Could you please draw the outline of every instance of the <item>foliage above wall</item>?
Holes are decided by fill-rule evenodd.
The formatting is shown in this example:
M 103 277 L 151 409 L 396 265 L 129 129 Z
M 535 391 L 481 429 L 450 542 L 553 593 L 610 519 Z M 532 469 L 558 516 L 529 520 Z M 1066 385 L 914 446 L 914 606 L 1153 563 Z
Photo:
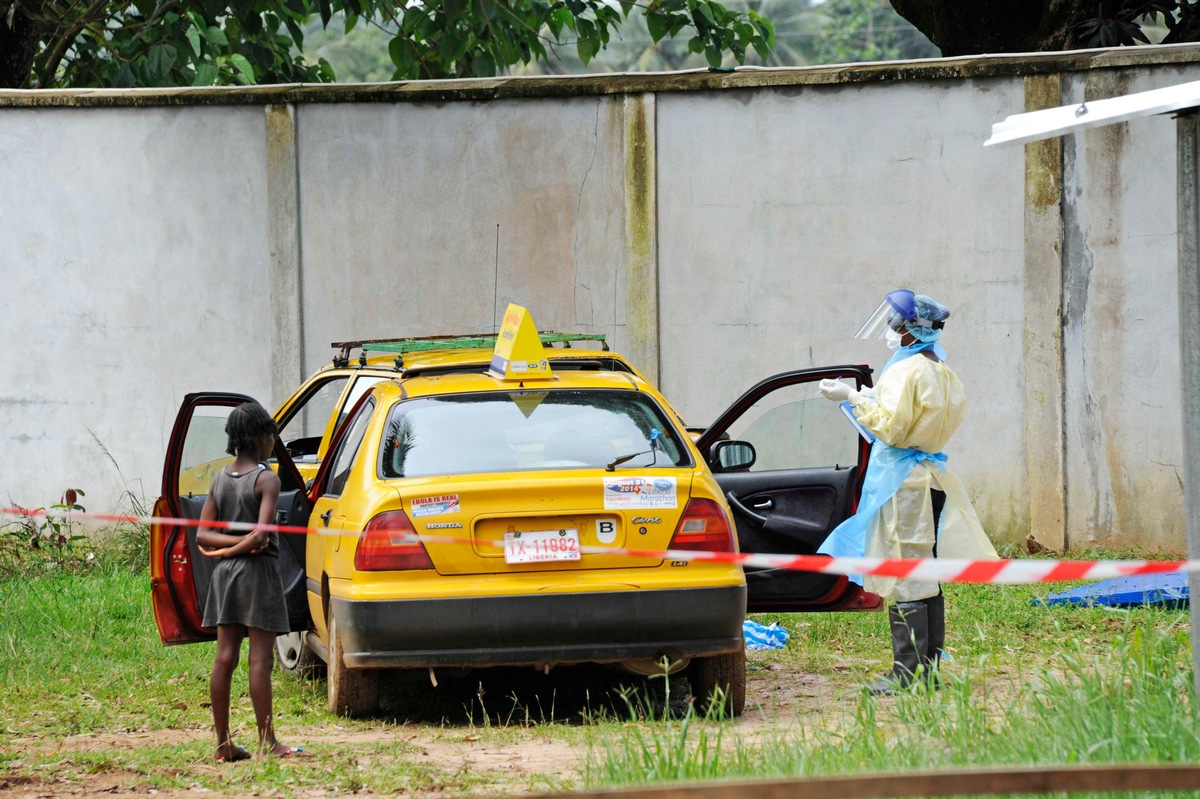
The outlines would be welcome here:
M 727 54 L 742 63 L 750 50 L 766 56 L 774 40 L 770 23 L 755 12 L 734 12 L 715 0 L 617 0 L 424 0 L 408 3 L 389 0 L 74 0 L 0 0 L 0 87 L 187 86 L 336 80 L 328 61 L 308 62 L 302 55 L 304 24 L 318 16 L 326 26 L 339 11 L 346 31 L 365 25 L 387 29 L 392 80 L 492 76 L 514 65 L 542 59 L 559 48 L 571 48 L 585 64 L 609 43 L 611 32 L 632 15 L 642 16 L 655 42 L 666 37 L 685 37 L 689 51 L 703 54 L 710 65 L 719 66 Z
M 1013 0 L 965 3 L 955 0 L 463 0 L 0 0 L 0 87 L 36 88 L 218 85 L 489 76 L 517 71 L 556 72 L 668 69 L 753 63 L 775 66 L 986 53 L 1020 52 L 1200 40 L 1200 0 Z M 305 53 L 305 35 L 320 41 Z

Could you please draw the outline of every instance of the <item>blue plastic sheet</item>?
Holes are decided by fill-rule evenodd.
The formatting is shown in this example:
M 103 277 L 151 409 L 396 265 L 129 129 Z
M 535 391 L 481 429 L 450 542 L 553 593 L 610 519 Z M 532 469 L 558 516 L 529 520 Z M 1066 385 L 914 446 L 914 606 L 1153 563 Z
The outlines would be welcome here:
M 1043 598 L 1030 599 L 1030 604 L 1060 605 L 1071 604 L 1089 606 L 1093 605 L 1123 607 L 1156 604 L 1187 606 L 1189 601 L 1189 592 L 1187 576 L 1183 571 L 1164 574 L 1154 574 L 1112 579 L 1055 593 Z
M 746 619 L 743 625 L 743 633 L 747 650 L 783 649 L 790 637 L 790 633 L 784 628 L 775 623 L 765 626 L 757 622 Z

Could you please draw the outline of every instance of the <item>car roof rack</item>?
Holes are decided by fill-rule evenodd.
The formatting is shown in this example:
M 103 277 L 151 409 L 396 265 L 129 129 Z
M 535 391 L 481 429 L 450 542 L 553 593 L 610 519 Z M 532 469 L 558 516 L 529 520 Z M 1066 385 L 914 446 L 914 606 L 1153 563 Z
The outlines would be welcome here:
M 497 334 L 485 333 L 359 340 L 331 343 L 332 347 L 341 351 L 333 357 L 334 367 L 345 367 L 349 365 L 349 357 L 352 350 L 360 349 L 359 366 L 365 366 L 367 351 L 397 353 L 396 369 L 403 367 L 403 355 L 407 353 L 455 349 L 493 349 L 496 344 Z M 582 334 L 576 333 L 562 333 L 551 331 L 539 331 L 539 338 L 544 345 L 561 344 L 563 348 L 570 348 L 573 341 L 592 341 L 600 343 L 602 351 L 609 351 L 605 334 L 595 333 Z

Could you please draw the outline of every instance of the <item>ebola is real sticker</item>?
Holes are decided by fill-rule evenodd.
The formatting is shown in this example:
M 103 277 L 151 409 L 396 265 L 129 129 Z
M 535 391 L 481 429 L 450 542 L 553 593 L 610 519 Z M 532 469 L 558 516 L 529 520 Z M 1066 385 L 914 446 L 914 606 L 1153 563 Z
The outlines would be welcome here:
M 445 495 L 419 498 L 412 499 L 412 516 L 417 517 L 432 516 L 459 512 L 460 508 L 458 494 Z
M 610 509 L 677 508 L 677 482 L 675 477 L 644 478 L 640 477 L 604 477 L 604 508 Z

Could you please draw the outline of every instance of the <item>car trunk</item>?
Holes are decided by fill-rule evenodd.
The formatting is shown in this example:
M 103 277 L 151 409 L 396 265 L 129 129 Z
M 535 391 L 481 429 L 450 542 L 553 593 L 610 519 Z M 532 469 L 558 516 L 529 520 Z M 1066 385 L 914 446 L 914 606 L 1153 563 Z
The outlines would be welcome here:
M 407 511 L 439 574 L 455 575 L 659 567 L 662 557 L 635 557 L 615 551 L 626 548 L 658 552 L 667 549 L 690 495 L 692 474 L 689 468 L 605 472 L 601 470 L 542 470 L 503 476 L 492 474 L 471 478 L 455 477 L 453 493 L 438 494 L 435 481 L 423 481 L 400 491 Z

